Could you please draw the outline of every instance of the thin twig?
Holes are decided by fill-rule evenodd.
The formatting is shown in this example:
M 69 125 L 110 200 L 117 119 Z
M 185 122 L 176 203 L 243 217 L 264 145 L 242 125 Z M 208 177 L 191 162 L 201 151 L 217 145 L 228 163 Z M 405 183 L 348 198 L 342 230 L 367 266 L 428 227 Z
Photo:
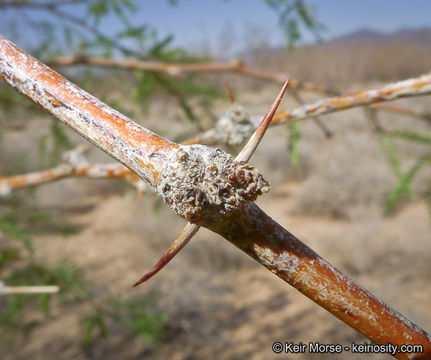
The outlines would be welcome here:
M 29 294 L 51 294 L 59 292 L 60 289 L 59 286 L 9 286 L 5 285 L 1 280 L 0 283 L 0 296 L 3 295 Z
M 431 113 L 427 112 L 421 112 L 416 110 L 410 109 L 391 103 L 377 103 L 370 106 L 370 108 L 377 109 L 377 110 L 392 113 L 409 116 L 426 120 L 431 123 Z
M 321 118 L 316 116 L 313 119 L 314 122 L 322 132 L 327 139 L 331 138 L 333 135 L 331 131 L 329 129 L 321 119 Z M 292 96 L 296 101 L 299 105 L 304 105 L 305 103 L 298 91 L 294 90 L 293 92 L 292 90 Z
M 116 163 L 106 164 L 73 164 L 65 162 L 53 168 L 41 171 L 19 175 L 9 176 L 0 176 L 0 196 L 7 196 L 15 189 L 25 187 L 37 186 L 70 177 L 81 177 L 99 179 L 105 178 L 118 179 L 122 179 L 128 181 L 142 191 L 142 186 L 140 183 L 139 177 L 124 166 L 120 166 Z
M 0 1 L 0 8 L 10 7 L 21 8 L 44 9 L 51 9 L 60 6 L 74 4 L 81 3 L 84 1 L 82 0 L 58 0 L 54 2 L 44 2 L 20 1 L 17 0 L 13 1 Z
M 0 74 L 5 81 L 116 159 L 134 171 L 155 189 L 171 209 L 189 221 L 209 229 L 219 234 L 318 304 L 378 344 L 389 342 L 395 345 L 408 344 L 421 344 L 424 352 L 411 354 L 396 353 L 398 359 L 426 359 L 431 357 L 431 339 L 428 334 L 339 271 L 267 215 L 252 201 L 269 187 L 261 175 L 249 164 L 235 162 L 223 151 L 199 145 L 185 146 L 168 141 L 133 122 L 129 119 L 71 83 L 18 48 L 6 39 L 0 37 Z
M 368 107 L 364 107 L 363 109 L 365 116 L 367 120 L 370 124 L 375 132 L 380 134 L 384 133 L 384 129 L 380 123 L 377 115 L 378 111 L 374 108 Z
M 61 10 L 56 7 L 49 7 L 45 9 L 49 11 L 58 17 L 67 21 L 75 24 L 83 28 L 89 32 L 94 34 L 100 39 L 110 44 L 128 56 L 132 55 L 138 58 L 143 58 L 142 54 L 128 47 L 123 45 L 117 41 L 104 35 L 97 27 L 92 25 L 81 17 L 76 16 L 67 12 Z

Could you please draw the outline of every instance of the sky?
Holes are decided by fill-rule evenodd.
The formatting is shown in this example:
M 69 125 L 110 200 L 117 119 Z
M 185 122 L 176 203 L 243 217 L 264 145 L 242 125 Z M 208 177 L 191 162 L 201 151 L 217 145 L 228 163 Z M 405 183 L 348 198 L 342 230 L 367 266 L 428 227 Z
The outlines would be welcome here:
M 178 5 L 172 7 L 167 0 L 143 0 L 136 1 L 138 9 L 130 15 L 132 23 L 136 25 L 148 23 L 156 28 L 161 37 L 175 33 L 175 44 L 190 49 L 211 51 L 216 52 L 228 47 L 237 49 L 241 50 L 248 45 L 264 41 L 273 46 L 281 46 L 284 42 L 283 34 L 279 27 L 277 14 L 261 0 L 178 0 Z M 431 26 L 431 0 L 363 0 L 359 1 L 345 0 L 308 0 L 307 2 L 316 8 L 319 19 L 327 28 L 322 34 L 325 40 L 365 28 L 385 32 L 391 32 L 404 28 L 415 28 Z M 9 22 L 17 16 L 16 12 L 0 9 L 0 32 L 14 40 L 14 35 Z M 101 30 L 109 36 L 120 28 L 120 22 L 112 16 L 101 23 Z M 50 15 L 42 11 L 27 11 L 25 22 L 46 18 Z M 73 10 L 74 15 L 83 16 L 84 6 L 73 6 L 63 8 Z M 30 43 L 37 36 L 32 31 L 22 29 L 20 35 L 25 32 L 24 36 Z M 311 42 L 316 39 L 311 34 L 304 30 L 304 42 Z M 43 0 L 30 0 L 41 2 Z M 16 33 L 21 30 L 14 29 Z
M 247 29 L 247 24 L 259 26 L 270 34 L 270 41 L 277 44 L 284 43 L 283 35 L 278 26 L 278 18 L 276 13 L 272 10 L 261 0 L 211 0 L 207 1 L 197 0 L 181 0 L 178 6 L 173 8 L 168 5 L 166 1 L 144 1 L 149 5 L 143 5 L 135 17 L 147 20 L 163 31 L 177 34 L 178 40 L 184 44 L 192 44 L 208 37 L 213 42 L 228 24 L 235 27 L 234 35 L 241 38 L 242 32 Z M 395 31 L 401 28 L 431 26 L 431 0 L 363 0 L 359 1 L 339 0 L 309 0 L 308 3 L 315 7 L 319 18 L 327 29 L 323 34 L 325 38 L 331 38 L 365 28 L 369 28 L 385 32 Z M 305 33 L 305 40 L 313 41 L 313 35 Z

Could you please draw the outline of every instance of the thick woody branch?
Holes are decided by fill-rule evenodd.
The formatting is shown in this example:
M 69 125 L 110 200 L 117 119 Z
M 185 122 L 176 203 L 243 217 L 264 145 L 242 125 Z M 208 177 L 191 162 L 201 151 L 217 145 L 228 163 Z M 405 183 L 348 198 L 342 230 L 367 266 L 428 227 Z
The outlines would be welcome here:
M 396 353 L 398 359 L 429 359 L 431 355 L 431 339 L 425 332 L 368 292 L 320 257 L 257 207 L 252 201 L 268 186 L 260 174 L 247 163 L 234 163 L 229 155 L 221 151 L 199 145 L 187 146 L 172 143 L 143 128 L 82 90 L 25 53 L 4 38 L 0 38 L 0 74 L 9 84 L 56 116 L 63 122 L 137 173 L 151 185 L 178 214 L 221 235 L 321 306 L 377 343 L 408 344 L 422 344 L 424 352 L 412 354 Z
M 377 344 L 384 344 L 388 342 L 392 344 L 423 344 L 424 352 L 420 354 L 405 354 L 397 353 L 396 357 L 400 359 L 431 359 L 431 339 L 428 334 L 370 293 L 326 261 L 262 211 L 257 205 L 251 202 L 238 211 L 236 216 L 225 217 L 220 223 L 209 222 L 202 225 L 216 232 L 242 250 L 299 291 L 330 312 L 335 316 L 363 334 Z
M 108 164 L 68 163 L 62 164 L 53 168 L 42 171 L 19 175 L 11 176 L 0 176 L 0 196 L 6 196 L 14 189 L 23 187 L 36 186 L 46 183 L 63 179 L 69 177 L 108 178 L 119 178 L 131 182 L 132 184 L 142 186 L 142 180 L 132 171 L 122 165 L 117 163 Z M 231 146 L 240 146 L 256 127 L 254 120 L 242 105 L 234 104 L 225 111 L 214 129 L 209 130 L 195 137 L 189 139 L 182 143 L 185 145 L 202 144 L 214 145 L 219 144 L 227 144 Z
M 0 38 L 0 74 L 5 81 L 87 139 L 133 171 L 149 184 L 177 214 L 192 222 L 199 222 L 199 218 L 216 211 L 223 213 L 237 207 L 246 202 L 255 200 L 258 195 L 268 190 L 267 182 L 263 178 L 251 165 L 239 162 L 234 163 L 230 156 L 221 150 L 199 145 L 180 145 L 166 140 L 137 124 L 84 91 L 30 56 L 4 38 Z

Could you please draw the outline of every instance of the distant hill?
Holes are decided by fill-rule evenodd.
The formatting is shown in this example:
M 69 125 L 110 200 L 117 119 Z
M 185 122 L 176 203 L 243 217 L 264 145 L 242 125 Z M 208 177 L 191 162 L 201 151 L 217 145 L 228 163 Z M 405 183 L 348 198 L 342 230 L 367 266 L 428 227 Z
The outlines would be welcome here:
M 245 60 L 262 68 L 270 68 L 288 72 L 291 76 L 312 81 L 321 84 L 337 87 L 346 85 L 356 81 L 390 81 L 412 77 L 426 72 L 431 71 L 431 26 L 426 28 L 404 29 L 389 33 L 385 33 L 370 29 L 364 29 L 328 40 L 322 43 L 299 46 L 295 49 L 288 51 L 283 47 L 274 48 L 270 49 L 266 48 L 246 54 Z
M 397 43 L 401 44 L 405 43 L 422 45 L 431 48 L 431 27 L 424 27 L 426 28 L 408 29 L 404 29 L 390 33 L 379 32 L 371 29 L 364 29 L 335 38 L 324 42 L 323 45 L 338 46 L 353 45 L 357 46 L 368 45 L 379 45 L 393 43 L 391 44 Z

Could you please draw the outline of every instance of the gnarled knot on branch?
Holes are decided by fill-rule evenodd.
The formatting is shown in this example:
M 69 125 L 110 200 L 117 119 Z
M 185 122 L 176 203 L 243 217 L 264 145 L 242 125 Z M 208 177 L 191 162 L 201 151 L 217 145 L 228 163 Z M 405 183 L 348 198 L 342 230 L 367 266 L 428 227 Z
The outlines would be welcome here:
M 242 161 L 235 161 L 223 150 L 202 145 L 183 145 L 173 153 L 163 170 L 158 190 L 169 207 L 185 219 L 193 223 L 199 224 L 215 216 L 236 210 L 249 201 L 254 201 L 260 195 L 270 190 L 269 184 L 257 170 L 251 165 Z

